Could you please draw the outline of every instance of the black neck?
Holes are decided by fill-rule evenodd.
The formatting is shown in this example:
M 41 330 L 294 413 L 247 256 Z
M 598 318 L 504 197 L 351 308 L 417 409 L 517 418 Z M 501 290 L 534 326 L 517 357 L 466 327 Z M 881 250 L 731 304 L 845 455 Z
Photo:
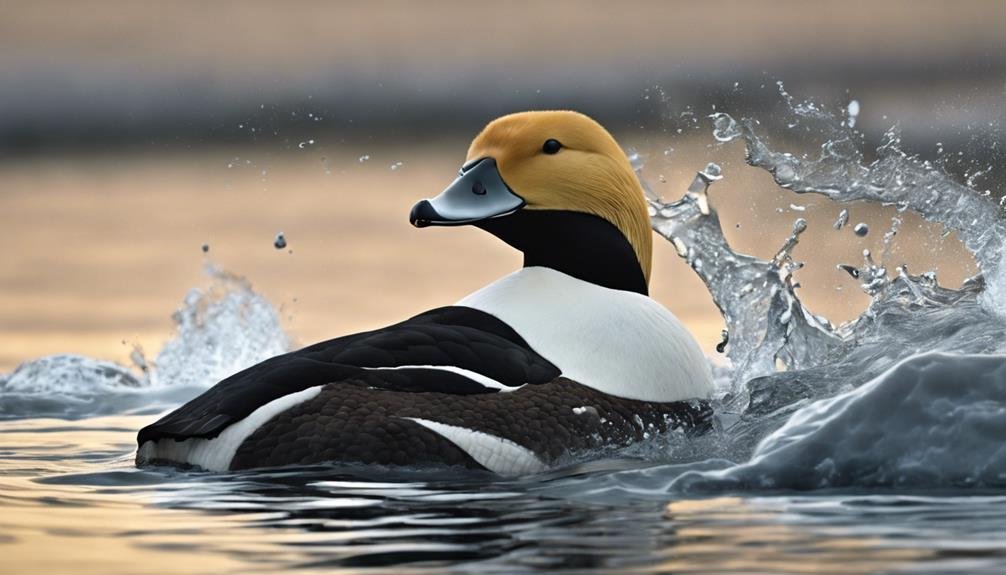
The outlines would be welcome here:
M 508 244 L 524 253 L 524 267 L 539 266 L 548 267 L 577 278 L 608 288 L 631 291 L 648 295 L 648 287 L 635 251 L 620 230 L 605 219 L 586 213 L 558 210 L 538 210 L 522 209 L 512 215 L 480 221 L 476 225 L 498 237 Z

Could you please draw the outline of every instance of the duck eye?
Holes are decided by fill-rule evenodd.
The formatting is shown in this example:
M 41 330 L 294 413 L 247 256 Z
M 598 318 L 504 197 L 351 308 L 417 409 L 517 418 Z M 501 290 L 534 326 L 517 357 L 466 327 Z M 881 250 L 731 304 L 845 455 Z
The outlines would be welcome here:
M 552 155 L 557 153 L 562 148 L 562 144 L 558 141 L 554 139 L 549 139 L 544 142 L 542 149 L 543 153 Z

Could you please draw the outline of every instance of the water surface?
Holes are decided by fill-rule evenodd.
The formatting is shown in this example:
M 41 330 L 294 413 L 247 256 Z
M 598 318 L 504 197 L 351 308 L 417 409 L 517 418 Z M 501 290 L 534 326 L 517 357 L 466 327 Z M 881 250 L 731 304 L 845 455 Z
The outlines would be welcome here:
M 219 475 L 158 468 L 138 471 L 131 463 L 136 429 L 152 420 L 151 416 L 108 416 L 76 421 L 37 419 L 0 423 L 0 498 L 4 512 L 0 522 L 0 564 L 5 572 L 142 573 L 224 573 L 378 567 L 404 572 L 442 572 L 447 569 L 507 572 L 561 568 L 572 571 L 599 569 L 614 572 L 702 572 L 859 573 L 883 571 L 1000 573 L 1006 564 L 1006 494 L 968 490 L 901 492 L 850 490 L 827 492 L 726 492 L 688 496 L 665 493 L 664 484 L 681 471 L 636 460 L 611 460 L 560 470 L 542 477 L 511 480 L 457 470 L 430 472 L 323 467 Z

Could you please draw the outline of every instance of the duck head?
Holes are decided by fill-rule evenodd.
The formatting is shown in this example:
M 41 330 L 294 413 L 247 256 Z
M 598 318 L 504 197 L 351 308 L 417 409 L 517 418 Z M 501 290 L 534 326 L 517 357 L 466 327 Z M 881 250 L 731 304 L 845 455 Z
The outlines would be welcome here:
M 485 229 L 525 254 L 524 266 L 546 266 L 598 285 L 646 294 L 651 264 L 652 239 L 646 201 L 638 180 L 625 154 L 611 135 L 593 119 L 573 111 L 538 111 L 507 115 L 490 122 L 473 141 L 457 179 L 438 196 L 418 202 L 411 210 L 410 222 L 417 227 L 462 225 L 469 224 Z

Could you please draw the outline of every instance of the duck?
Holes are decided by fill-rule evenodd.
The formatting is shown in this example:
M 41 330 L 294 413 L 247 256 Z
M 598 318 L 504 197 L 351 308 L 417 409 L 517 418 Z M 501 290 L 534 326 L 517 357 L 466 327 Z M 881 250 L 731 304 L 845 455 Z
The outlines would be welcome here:
M 691 333 L 668 309 L 647 295 L 652 261 L 652 233 L 644 191 L 623 150 L 609 132 L 589 116 L 573 111 L 530 111 L 506 115 L 492 121 L 473 139 L 456 179 L 437 196 L 416 202 L 409 215 L 413 227 L 474 225 L 524 254 L 523 267 L 449 305 L 426 311 L 394 325 L 332 339 L 266 360 L 228 377 L 138 432 L 137 466 L 168 465 L 222 471 L 333 463 L 401 467 L 463 467 L 509 476 L 540 473 L 609 447 L 629 445 L 660 433 L 702 434 L 711 428 L 713 382 L 708 361 Z

